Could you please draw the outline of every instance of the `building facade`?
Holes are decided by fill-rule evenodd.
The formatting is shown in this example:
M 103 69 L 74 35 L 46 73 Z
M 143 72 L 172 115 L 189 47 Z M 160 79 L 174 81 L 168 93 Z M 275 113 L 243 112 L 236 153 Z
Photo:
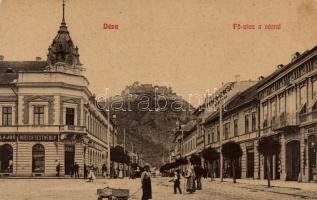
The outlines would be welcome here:
M 267 77 L 260 77 L 260 80 L 255 84 L 243 89 L 223 102 L 222 122 L 220 121 L 219 112 L 219 104 L 211 98 L 195 110 L 193 114 L 200 119 L 197 124 L 196 153 L 199 153 L 203 149 L 211 147 L 219 151 L 220 145 L 230 141 L 234 141 L 240 144 L 243 154 L 239 161 L 237 175 L 242 178 L 259 178 L 263 179 L 267 178 L 267 166 L 271 167 L 271 177 L 274 179 L 309 182 L 317 179 L 316 155 L 317 149 L 316 143 L 317 127 L 317 46 L 301 54 L 297 52 L 292 56 L 291 62 L 286 65 L 278 65 L 276 70 Z M 258 142 L 261 137 L 273 137 L 279 141 L 281 148 L 280 152 L 269 161 L 257 151 Z M 225 177 L 231 177 L 230 168 L 224 160 L 224 167 L 223 172 Z M 215 175 L 219 177 L 219 160 L 215 160 L 213 164 Z M 210 106 L 216 108 L 214 112 L 206 110 Z M 200 138 L 204 138 L 203 144 Z M 222 123 L 222 129 L 219 127 Z
M 56 166 L 60 163 L 60 175 L 71 175 L 72 167 L 76 162 L 79 166 L 79 173 L 83 176 L 84 166 L 92 165 L 100 169 L 103 164 L 108 164 L 109 156 L 109 148 L 108 143 L 111 137 L 116 137 L 113 123 L 108 118 L 107 113 L 99 109 L 95 99 L 88 87 L 89 83 L 83 74 L 84 68 L 79 59 L 78 47 L 74 45 L 67 28 L 64 17 L 63 18 L 59 30 L 48 50 L 47 61 L 41 61 L 39 58 L 35 61 L 14 62 L 1 60 L 0 63 L 0 175 L 11 176 L 56 176 Z

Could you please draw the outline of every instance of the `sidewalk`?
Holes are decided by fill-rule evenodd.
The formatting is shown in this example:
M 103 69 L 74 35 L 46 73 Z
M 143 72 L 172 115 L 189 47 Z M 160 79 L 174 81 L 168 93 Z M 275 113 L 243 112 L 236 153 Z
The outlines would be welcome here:
M 271 181 L 271 186 L 269 189 L 267 186 L 267 180 L 249 179 L 237 179 L 237 183 L 235 184 L 234 184 L 232 179 L 223 179 L 223 182 L 220 181 L 220 178 L 216 178 L 212 181 L 220 184 L 224 184 L 224 187 L 229 184 L 230 184 L 230 186 L 242 188 L 247 189 L 247 190 L 257 192 L 255 191 L 260 191 L 273 193 L 285 195 L 288 195 L 292 197 L 300 198 L 317 199 L 317 184 L 315 183 L 306 183 L 291 181 L 285 181 L 275 180 Z M 208 189 L 212 189 L 212 187 L 210 183 L 210 178 L 208 179 L 204 179 L 203 183 L 203 187 L 207 188 Z
M 317 183 L 311 182 L 312 183 L 307 183 L 292 181 L 291 181 L 272 180 L 271 181 L 271 186 L 274 187 L 279 187 L 288 188 L 305 190 L 312 191 L 317 191 Z M 267 186 L 267 180 L 259 179 L 237 179 L 237 183 L 244 184 L 262 186 Z M 233 180 L 225 177 L 224 182 L 228 182 L 233 183 Z M 215 178 L 214 180 L 220 182 L 220 178 Z

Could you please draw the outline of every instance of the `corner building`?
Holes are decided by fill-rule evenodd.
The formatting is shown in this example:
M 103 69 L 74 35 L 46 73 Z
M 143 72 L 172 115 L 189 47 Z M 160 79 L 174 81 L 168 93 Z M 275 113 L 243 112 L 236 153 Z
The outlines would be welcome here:
M 109 148 L 107 139 L 116 137 L 113 123 L 108 118 L 107 113 L 97 107 L 96 100 L 88 88 L 89 82 L 82 73 L 84 68 L 79 59 L 78 47 L 74 45 L 63 17 L 59 30 L 48 50 L 47 61 L 36 60 L 19 62 L 11 61 L 4 61 L 2 56 L 0 64 L 0 176 L 55 176 L 57 163 L 61 164 L 60 175 L 65 176 L 70 175 L 72 166 L 75 162 L 80 166 L 79 173 L 83 177 L 84 165 L 93 165 L 100 169 L 103 164 L 108 165 Z

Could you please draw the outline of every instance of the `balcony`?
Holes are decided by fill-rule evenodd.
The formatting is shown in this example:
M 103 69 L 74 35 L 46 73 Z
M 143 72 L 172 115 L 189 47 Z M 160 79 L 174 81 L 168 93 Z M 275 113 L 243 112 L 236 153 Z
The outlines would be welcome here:
M 317 121 L 317 112 L 315 109 L 314 111 L 301 114 L 299 114 L 299 123 L 303 124 L 311 122 Z
M 81 134 L 85 134 L 86 132 L 86 128 L 83 126 L 66 125 L 65 125 L 64 126 L 60 126 L 60 132 L 62 133 L 66 133 Z
M 275 131 L 295 132 L 298 132 L 299 127 L 298 125 L 298 121 L 299 121 L 296 113 L 288 113 L 284 112 L 279 116 L 278 116 L 274 122 L 272 120 L 272 129 Z M 302 118 L 303 121 L 306 118 Z
M 199 135 L 196 139 L 196 145 L 198 146 L 202 144 L 204 144 L 204 135 L 200 136 Z

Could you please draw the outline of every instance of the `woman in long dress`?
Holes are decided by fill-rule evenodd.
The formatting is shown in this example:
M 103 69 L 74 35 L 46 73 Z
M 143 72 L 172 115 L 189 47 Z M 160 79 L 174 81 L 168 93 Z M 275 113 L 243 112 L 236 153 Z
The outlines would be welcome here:
M 141 176 L 142 190 L 143 194 L 142 195 L 142 200 L 147 200 L 152 199 L 152 195 L 151 182 L 151 174 L 149 168 L 149 166 L 145 166 L 144 169 L 145 171 L 143 172 Z
M 89 177 L 89 182 L 93 182 L 96 178 L 94 171 L 94 166 L 92 166 L 89 168 L 89 172 L 88 179 Z
M 186 189 L 187 192 L 191 193 L 195 192 L 196 188 L 195 187 L 195 175 L 194 170 L 192 165 L 190 165 L 186 176 L 187 180 Z

